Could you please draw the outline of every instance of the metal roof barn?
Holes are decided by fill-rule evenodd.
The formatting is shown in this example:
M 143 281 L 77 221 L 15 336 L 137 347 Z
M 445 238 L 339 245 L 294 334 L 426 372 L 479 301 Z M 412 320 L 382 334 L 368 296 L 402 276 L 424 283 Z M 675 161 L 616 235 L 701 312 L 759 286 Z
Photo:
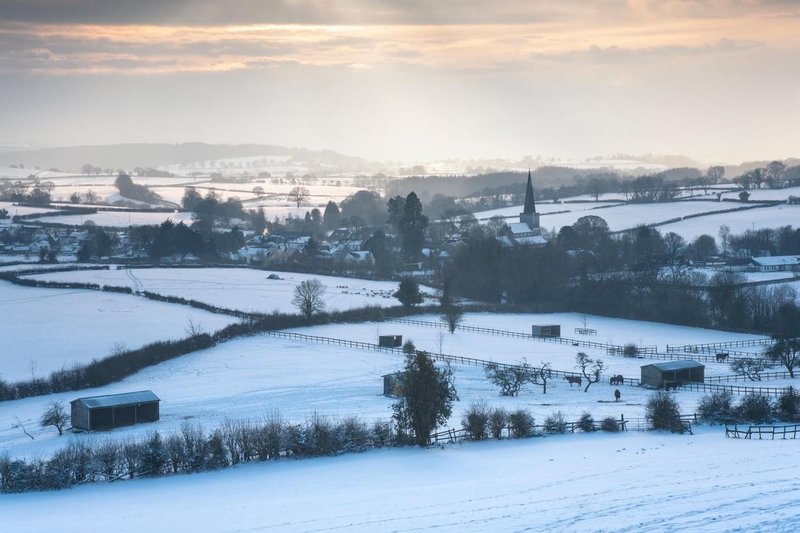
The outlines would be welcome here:
M 153 422 L 159 420 L 159 406 L 160 400 L 151 390 L 81 398 L 71 401 L 71 419 L 73 428 L 87 431 L 113 428 L 147 422 Z
M 672 361 L 645 365 L 641 367 L 641 384 L 660 388 L 664 387 L 667 383 L 672 383 L 679 382 L 684 383 L 695 382 L 704 383 L 704 365 L 694 360 L 683 360 L 681 361 Z

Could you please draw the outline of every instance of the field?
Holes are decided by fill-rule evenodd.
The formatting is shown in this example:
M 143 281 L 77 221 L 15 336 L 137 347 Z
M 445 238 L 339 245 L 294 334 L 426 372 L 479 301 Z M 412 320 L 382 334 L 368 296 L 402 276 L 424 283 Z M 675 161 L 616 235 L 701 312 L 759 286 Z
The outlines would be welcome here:
M 85 531 L 88 523 L 96 531 L 315 531 L 340 529 L 350 531 L 407 531 L 425 529 L 449 531 L 795 531 L 800 515 L 796 500 L 800 441 L 749 441 L 726 439 L 720 428 L 708 428 L 690 436 L 650 433 L 571 435 L 521 441 L 488 442 L 427 449 L 390 449 L 331 458 L 249 464 L 218 472 L 81 487 L 67 491 L 0 496 L 4 528 L 17 532 L 52 530 L 55 516 L 59 532 Z
M 717 238 L 721 226 L 725 225 L 729 227 L 732 234 L 738 234 L 748 230 L 755 230 L 765 228 L 775 228 L 790 225 L 796 228 L 800 225 L 800 206 L 794 205 L 781 204 L 776 206 L 720 214 L 716 214 L 669 223 L 658 227 L 662 234 L 673 231 L 690 240 L 702 234 L 708 234 Z
M 326 287 L 324 298 L 329 311 L 344 310 L 371 305 L 376 306 L 395 306 L 400 305 L 398 300 L 391 296 L 397 289 L 397 283 L 325 276 L 318 276 L 287 272 L 275 272 L 242 268 L 223 269 L 213 268 L 182 269 L 178 268 L 155 268 L 151 269 L 126 269 L 102 271 L 78 271 L 36 275 L 35 279 L 54 281 L 91 282 L 103 285 L 120 286 L 201 301 L 215 306 L 251 312 L 271 313 L 275 312 L 296 313 L 296 307 L 291 303 L 295 287 L 302 281 L 313 278 L 319 279 Z M 434 291 L 423 288 L 424 293 L 433 295 Z M 281 279 L 267 279 L 272 273 Z
M 158 225 L 167 220 L 171 220 L 175 223 L 183 222 L 188 225 L 192 223 L 192 212 L 133 212 L 99 211 L 97 213 L 87 214 L 50 216 L 37 218 L 36 221 L 71 225 L 83 225 L 90 221 L 98 226 L 117 227 L 121 228 L 139 225 Z
M 183 306 L 176 306 L 127 295 L 85 290 L 46 289 L 22 287 L 2 281 L 0 285 L 0 321 L 4 346 L 0 362 L 0 377 L 7 381 L 30 379 L 31 375 L 42 378 L 56 370 L 107 356 L 118 345 L 133 349 L 154 341 L 184 338 L 190 321 L 208 331 L 214 331 L 234 321 L 231 317 L 217 315 Z

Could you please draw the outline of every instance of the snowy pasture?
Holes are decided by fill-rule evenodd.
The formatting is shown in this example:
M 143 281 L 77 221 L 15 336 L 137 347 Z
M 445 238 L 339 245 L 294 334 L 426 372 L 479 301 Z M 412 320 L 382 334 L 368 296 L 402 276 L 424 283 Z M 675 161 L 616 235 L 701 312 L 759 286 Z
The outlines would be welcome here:
M 30 379 L 31 375 L 42 378 L 56 370 L 110 355 L 116 344 L 133 349 L 158 340 L 175 340 L 185 337 L 190 321 L 207 331 L 216 331 L 236 319 L 187 307 L 155 302 L 134 296 L 83 290 L 66 290 L 23 287 L 0 281 L 0 336 L 3 342 L 3 349 L 0 353 L 0 377 L 7 381 Z
M 790 188 L 776 189 L 749 189 L 746 191 L 750 194 L 749 199 L 751 201 L 783 201 L 788 200 L 789 196 L 800 196 L 800 187 L 788 187 Z M 737 190 L 724 193 L 722 198 L 738 199 L 738 195 L 741 189 L 735 189 Z
M 175 223 L 183 222 L 188 225 L 192 223 L 192 212 L 142 212 L 120 211 L 98 211 L 97 213 L 87 214 L 62 215 L 37 218 L 36 221 L 80 226 L 90 221 L 98 226 L 115 227 L 121 228 L 140 225 L 159 225 L 167 220 L 171 220 Z
M 747 230 L 756 230 L 764 228 L 775 228 L 788 225 L 795 227 L 800 226 L 800 205 L 795 205 L 783 204 L 769 207 L 751 209 L 727 213 L 713 214 L 706 216 L 679 221 L 657 227 L 662 234 L 672 231 L 678 233 L 686 239 L 691 240 L 702 234 L 708 234 L 717 238 L 721 226 L 726 225 L 730 228 L 731 233 L 735 234 L 742 233 Z
M 47 531 L 78 532 L 90 528 L 99 531 L 316 531 L 340 529 L 350 531 L 406 531 L 426 529 L 445 531 L 795 531 L 800 515 L 796 500 L 800 441 L 757 441 L 726 439 L 719 426 L 682 436 L 662 433 L 582 434 L 516 441 L 472 443 L 428 449 L 389 449 L 329 458 L 247 464 L 217 472 L 82 487 L 56 492 L 3 495 L 0 500 L 4 529 L 17 532 Z
M 383 396 L 382 375 L 400 370 L 404 361 L 402 354 L 375 352 L 354 348 L 260 335 L 231 341 L 147 368 L 117 383 L 97 388 L 0 403 L 0 453 L 7 452 L 12 456 L 47 455 L 71 439 L 124 438 L 135 435 L 145 435 L 157 429 L 163 432 L 177 431 L 186 420 L 211 429 L 228 419 L 260 420 L 275 413 L 290 422 L 301 422 L 317 414 L 335 419 L 354 415 L 366 421 L 390 419 L 392 399 Z M 501 397 L 497 388 L 487 381 L 482 366 L 453 364 L 455 384 L 460 400 L 455 403 L 448 427 L 460 427 L 461 416 L 475 402 L 508 409 L 528 408 L 539 423 L 555 411 L 562 411 L 569 421 L 577 420 L 583 411 L 590 411 L 597 419 L 624 414 L 627 419 L 644 417 L 644 402 L 652 392 L 638 387 L 622 386 L 622 402 L 613 402 L 613 388 L 607 384 L 595 384 L 585 393 L 582 388 L 554 378 L 549 379 L 547 394 L 542 394 L 540 386 L 529 385 L 516 397 Z M 161 420 L 155 423 L 116 429 L 105 433 L 72 434 L 59 438 L 53 429 L 37 427 L 37 420 L 49 402 L 55 400 L 70 401 L 78 397 L 125 392 L 150 389 L 161 398 Z M 676 395 L 686 412 L 693 412 L 702 392 L 682 391 Z M 468 340 L 497 345 L 506 344 L 510 339 L 489 337 L 480 341 L 471 336 Z M 35 438 L 32 442 L 15 424 L 18 418 Z M 316 327 L 304 329 L 305 333 L 314 335 L 327 332 Z M 346 338 L 346 331 L 335 337 Z
M 548 214 L 558 212 L 567 211 L 575 213 L 592 214 L 595 209 L 619 205 L 619 202 L 591 202 L 590 201 L 577 203 L 537 203 L 536 208 L 537 212 L 541 214 Z M 518 217 L 524 206 L 513 206 L 509 207 L 477 212 L 473 215 L 480 221 L 487 221 L 495 216 L 500 216 L 506 218 L 511 218 Z
M 197 300 L 217 306 L 242 311 L 268 313 L 274 312 L 297 313 L 296 307 L 291 303 L 295 288 L 301 281 L 317 278 L 327 287 L 324 297 L 328 311 L 339 311 L 371 305 L 384 307 L 401 305 L 392 295 L 399 285 L 395 282 L 375 281 L 285 272 L 277 272 L 239 268 L 222 269 L 216 268 L 154 268 L 150 269 L 125 269 L 102 271 L 81 271 L 41 274 L 34 278 L 52 281 L 89 282 L 113 286 L 126 286 L 136 290 L 145 290 L 161 294 Z M 424 293 L 432 296 L 435 291 L 421 286 Z M 281 279 L 267 279 L 272 273 Z

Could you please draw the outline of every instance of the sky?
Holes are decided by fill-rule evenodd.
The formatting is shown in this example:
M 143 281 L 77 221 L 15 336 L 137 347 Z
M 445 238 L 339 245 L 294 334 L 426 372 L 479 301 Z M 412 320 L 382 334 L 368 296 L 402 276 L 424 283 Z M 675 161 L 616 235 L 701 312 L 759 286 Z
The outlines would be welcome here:
M 577 158 L 620 153 L 683 154 L 708 163 L 800 157 L 800 2 L 793 0 L 570 0 L 548 1 L 492 0 L 336 0 L 0 0 L 0 144 L 65 145 L 161 142 L 262 143 L 332 150 L 372 159 L 412 162 L 450 158 L 471 159 L 531 156 Z

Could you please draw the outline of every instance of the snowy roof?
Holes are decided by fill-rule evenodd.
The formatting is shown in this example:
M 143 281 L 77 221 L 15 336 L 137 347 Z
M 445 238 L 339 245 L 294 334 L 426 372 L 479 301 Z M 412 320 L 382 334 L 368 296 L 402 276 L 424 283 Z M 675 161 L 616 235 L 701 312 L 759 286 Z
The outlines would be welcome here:
M 800 265 L 800 256 L 767 256 L 765 257 L 753 257 L 751 261 L 761 266 L 777 266 Z
M 643 367 L 651 366 L 663 371 L 669 371 L 685 369 L 689 368 L 693 368 L 704 367 L 701 363 L 693 360 L 683 360 L 679 361 L 671 361 L 660 363 L 656 363 L 648 365 L 644 365 Z
M 527 224 L 528 223 L 518 222 L 514 223 L 508 224 L 510 231 L 515 235 L 525 233 L 529 233 L 533 231 Z
M 147 390 L 143 391 L 88 397 L 75 399 L 71 403 L 81 403 L 90 408 L 114 407 L 153 402 L 157 402 L 161 400 L 151 391 Z
M 543 245 L 548 243 L 547 239 L 546 239 L 540 235 L 531 235 L 533 236 L 519 237 L 515 238 L 516 243 L 522 245 Z

